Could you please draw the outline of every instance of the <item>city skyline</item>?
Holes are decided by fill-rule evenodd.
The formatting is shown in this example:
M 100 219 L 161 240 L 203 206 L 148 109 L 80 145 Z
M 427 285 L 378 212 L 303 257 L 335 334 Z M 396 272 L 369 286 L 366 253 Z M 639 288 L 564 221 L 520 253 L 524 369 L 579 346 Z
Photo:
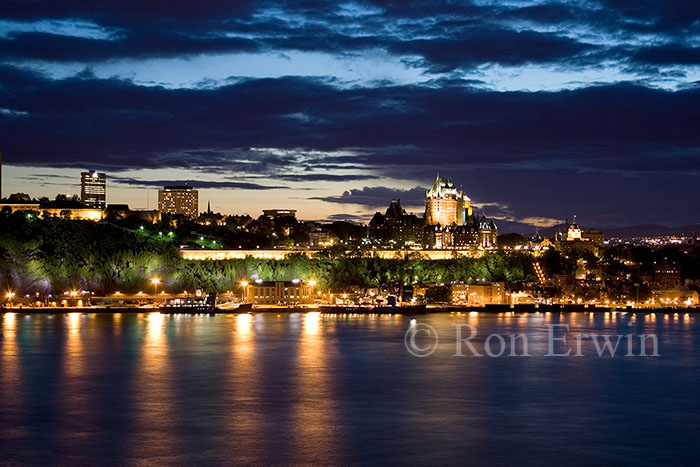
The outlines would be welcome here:
M 217 187 L 211 188 L 212 183 L 191 180 L 172 182 L 163 180 L 155 182 L 147 181 L 137 185 L 139 189 L 121 183 L 117 176 L 116 187 L 110 186 L 106 205 L 128 205 L 131 209 L 142 210 L 159 210 L 159 192 L 175 183 L 181 183 L 209 196 L 200 198 L 195 202 L 199 208 L 197 213 L 205 213 L 210 209 L 224 215 L 249 215 L 255 218 L 261 212 L 268 210 L 280 199 L 275 196 L 265 196 L 233 198 L 243 190 L 222 189 Z M 82 182 L 78 180 L 77 189 L 70 180 L 75 169 L 60 169 L 68 174 L 60 176 L 65 179 L 64 191 L 60 192 L 53 191 L 60 185 L 54 182 L 39 185 L 42 189 L 27 190 L 26 180 L 40 180 L 48 174 L 21 176 L 16 179 L 4 180 L 4 187 L 10 187 L 7 192 L 1 192 L 4 198 L 14 193 L 27 195 L 34 199 L 44 198 L 53 199 L 58 195 L 81 198 Z M 357 214 L 339 214 L 333 210 L 334 203 L 325 203 L 330 205 L 326 216 L 321 218 L 305 217 L 303 211 L 301 219 L 310 221 L 323 222 L 345 221 L 358 224 L 368 224 L 374 215 L 382 210 L 391 202 L 402 198 L 381 198 L 395 193 L 390 190 L 378 189 L 375 195 L 367 196 L 368 201 Z M 541 229 L 547 229 L 568 224 L 570 216 L 576 217 L 577 209 L 572 209 L 560 218 L 533 217 L 525 219 L 515 219 L 501 214 L 487 217 L 497 220 L 505 229 L 501 233 L 515 233 L 530 234 Z M 425 195 L 430 191 L 428 187 L 417 186 L 403 193 L 409 195 L 408 204 L 404 203 L 411 215 L 423 216 L 425 208 Z M 585 223 L 589 227 L 616 229 L 640 227 L 646 231 L 654 226 L 675 228 L 688 227 L 695 227 L 700 224 L 681 225 L 658 222 L 647 224 L 616 223 L 607 225 L 596 224 L 589 221 Z M 482 217 L 487 213 L 492 204 L 469 200 Z M 279 205 L 288 210 L 293 201 L 289 200 Z M 12 175 L 14 167 L 10 167 L 8 172 Z M 199 188 L 200 184 L 206 188 Z
M 688 389 L 700 386 L 700 0 L 167 0 L 0 0 L 0 450 L 7 465 L 352 465 L 700 465 L 700 446 L 691 441 L 699 426 L 700 401 Z
M 31 190 L 34 197 L 75 190 L 71 170 L 95 169 L 110 174 L 110 192 L 121 202 L 143 208 L 156 206 L 155 191 L 165 185 L 198 184 L 203 202 L 210 198 L 216 210 L 233 214 L 292 204 L 308 219 L 366 221 L 391 198 L 400 198 L 410 211 L 420 212 L 422 193 L 437 173 L 447 174 L 494 219 L 545 227 L 558 223 L 573 210 L 597 227 L 652 223 L 676 226 L 700 223 L 690 200 L 700 197 L 697 123 L 700 119 L 697 5 L 678 3 L 636 2 L 634 7 L 605 1 L 582 4 L 536 1 L 502 3 L 480 1 L 457 6 L 440 3 L 320 2 L 314 5 L 267 2 L 208 3 L 195 11 L 175 5 L 144 6 L 138 2 L 123 2 L 109 7 L 69 1 L 58 7 L 10 1 L 0 20 L 0 81 L 7 92 L 0 96 L 0 130 L 5 167 L 5 193 Z M 147 202 L 144 187 L 153 187 Z

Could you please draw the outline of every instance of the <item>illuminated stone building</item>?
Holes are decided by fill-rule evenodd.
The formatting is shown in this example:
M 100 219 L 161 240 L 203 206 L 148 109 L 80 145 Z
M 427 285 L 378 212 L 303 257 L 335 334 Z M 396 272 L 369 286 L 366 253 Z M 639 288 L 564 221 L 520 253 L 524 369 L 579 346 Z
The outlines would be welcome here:
M 371 228 L 376 236 L 386 241 L 394 242 L 401 245 L 419 243 L 422 237 L 424 224 L 422 219 L 412 214 L 408 214 L 401 206 L 399 199 L 394 199 L 390 204 L 385 213 L 376 212 L 369 224 L 370 230 Z
M 321 228 L 316 228 L 315 230 L 309 233 L 309 246 L 314 247 L 328 247 L 336 244 L 340 241 L 337 236 L 325 229 Z
M 426 193 L 425 224 L 429 226 L 438 225 L 443 227 L 447 227 L 457 225 L 464 225 L 468 216 L 472 215 L 471 201 L 468 196 L 461 191 L 457 189 L 451 179 L 438 177 L 435 182 L 432 188 Z
M 493 248 L 497 247 L 498 231 L 497 227 L 494 221 L 487 218 L 484 214 L 479 221 L 479 246 L 486 248 Z
M 569 241 L 582 240 L 582 229 L 577 225 L 576 221 L 576 217 L 574 214 L 574 220 L 573 224 L 569 225 L 566 235 L 566 240 Z
M 39 202 L 31 199 L 29 195 L 22 193 L 16 193 L 11 195 L 6 199 L 0 199 L 0 211 L 6 211 L 12 213 L 19 211 L 38 211 L 40 207 Z
M 423 241 L 425 247 L 437 249 L 444 249 L 454 247 L 454 241 L 453 232 L 451 227 L 444 227 L 437 225 L 425 225 Z
M 273 220 L 279 218 L 285 217 L 296 218 L 296 210 L 290 209 L 267 209 L 263 211 L 263 216 Z
M 455 283 L 451 284 L 451 298 L 454 303 L 473 306 L 481 306 L 489 304 L 501 304 L 506 303 L 505 283 L 501 282 L 494 282 L 492 283 L 469 284 L 459 283 Z
M 127 204 L 110 204 L 106 206 L 105 217 L 112 220 L 122 220 L 130 217 L 136 219 L 149 223 L 154 224 L 161 221 L 161 212 L 157 210 L 137 209 L 130 209 Z
M 463 249 L 476 247 L 489 248 L 495 248 L 497 244 L 498 229 L 494 222 L 483 215 L 479 219 L 473 211 L 470 198 L 461 190 L 457 189 L 451 179 L 437 177 L 433 186 L 426 194 L 424 245 L 430 248 L 454 248 Z
M 181 215 L 194 218 L 198 216 L 198 191 L 189 186 L 166 186 L 158 191 L 158 208 L 161 213 L 168 214 Z
M 86 205 L 93 208 L 104 209 L 106 208 L 106 174 L 91 170 L 90 172 L 81 172 L 81 201 Z
M 681 271 L 679 267 L 672 265 L 663 264 L 655 267 L 653 273 L 653 281 L 658 285 L 660 289 L 675 289 L 680 287 L 682 283 L 681 280 Z
M 579 255 L 585 253 L 590 253 L 596 256 L 599 254 L 599 247 L 603 245 L 604 241 L 604 234 L 597 230 L 585 230 L 578 226 L 575 214 L 572 225 L 568 223 L 568 218 L 565 224 L 564 232 L 560 231 L 556 235 L 553 243 L 555 248 L 559 250 L 566 255 Z
M 314 286 L 308 283 L 304 283 L 298 280 L 284 282 L 256 281 L 245 287 L 246 302 L 257 304 L 270 304 L 272 305 L 281 304 L 285 305 L 313 303 L 315 297 L 313 296 Z
M 72 198 L 68 198 L 64 195 L 59 195 L 56 200 L 45 200 L 41 202 L 32 199 L 26 194 L 21 193 L 11 194 L 7 200 L 0 200 L 0 211 L 8 211 L 12 213 L 19 211 L 35 212 L 40 217 L 61 217 L 67 219 L 101 221 L 104 217 L 104 210 L 88 206 L 79 201 L 76 197 Z

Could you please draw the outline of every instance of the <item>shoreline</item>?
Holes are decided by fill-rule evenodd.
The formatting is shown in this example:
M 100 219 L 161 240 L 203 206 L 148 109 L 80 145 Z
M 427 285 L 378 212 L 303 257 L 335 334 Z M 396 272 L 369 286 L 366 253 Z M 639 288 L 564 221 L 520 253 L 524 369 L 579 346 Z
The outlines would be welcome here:
M 534 305 L 494 305 L 482 307 L 456 306 L 430 307 L 420 312 L 405 310 L 400 307 L 375 311 L 371 308 L 357 307 L 338 307 L 337 311 L 326 307 L 322 310 L 317 307 L 273 307 L 267 306 L 253 307 L 252 310 L 240 311 L 235 308 L 228 309 L 220 308 L 209 310 L 192 310 L 164 311 L 158 308 L 150 307 L 39 307 L 0 307 L 0 314 L 15 313 L 30 315 L 68 314 L 77 312 L 89 314 L 158 313 L 173 315 L 199 315 L 273 313 L 300 313 L 319 312 L 323 314 L 384 315 L 405 315 L 448 313 L 460 313 L 473 312 L 489 314 L 512 313 L 522 314 L 555 313 L 628 313 L 695 314 L 700 313 L 700 307 L 629 308 L 601 307 L 587 307 L 580 305 L 543 305 L 538 307 Z

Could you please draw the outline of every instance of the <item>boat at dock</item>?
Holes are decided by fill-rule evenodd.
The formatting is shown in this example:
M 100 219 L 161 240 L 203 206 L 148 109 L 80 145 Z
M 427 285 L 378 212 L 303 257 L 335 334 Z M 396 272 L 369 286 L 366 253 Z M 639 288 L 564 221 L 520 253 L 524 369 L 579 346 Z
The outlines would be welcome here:
M 159 307 L 159 312 L 167 314 L 207 314 L 214 315 L 218 313 L 246 313 L 252 311 L 252 303 L 243 303 L 235 308 L 221 308 L 216 305 L 216 294 L 212 293 L 205 296 L 204 299 L 177 299 L 166 302 Z
M 336 314 L 426 314 L 426 304 L 417 304 L 419 305 L 392 306 L 382 305 L 374 306 L 368 305 L 351 306 L 335 305 L 321 306 L 319 310 L 321 313 Z

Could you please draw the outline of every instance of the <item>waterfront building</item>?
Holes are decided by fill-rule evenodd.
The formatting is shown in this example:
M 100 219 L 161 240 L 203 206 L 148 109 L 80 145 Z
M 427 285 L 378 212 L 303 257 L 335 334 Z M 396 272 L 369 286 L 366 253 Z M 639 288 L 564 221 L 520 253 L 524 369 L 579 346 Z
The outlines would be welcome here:
M 81 173 L 81 199 L 82 203 L 92 208 L 105 209 L 106 207 L 106 174 L 90 170 L 91 171 Z
M 183 186 L 166 186 L 158 191 L 158 211 L 165 214 L 180 215 L 193 218 L 198 216 L 198 191 L 189 186 L 185 185 Z
M 506 303 L 505 283 L 501 282 L 494 282 L 490 283 L 479 283 L 475 284 L 455 283 L 451 284 L 451 296 L 454 303 L 473 306 L 481 306 L 489 304 L 501 304 Z
M 681 286 L 681 270 L 679 267 L 672 265 L 659 265 L 654 268 L 653 275 L 653 281 L 657 284 L 660 289 L 675 289 Z
M 698 305 L 698 301 L 699 295 L 697 291 L 684 286 L 680 286 L 673 289 L 652 289 L 651 294 L 654 303 L 663 306 L 683 305 L 688 306 L 694 306 Z
M 256 281 L 251 283 L 245 287 L 244 293 L 246 297 L 246 302 L 257 304 L 283 305 L 306 304 L 313 303 L 314 299 L 314 285 L 297 280 L 280 282 L 269 281 Z

